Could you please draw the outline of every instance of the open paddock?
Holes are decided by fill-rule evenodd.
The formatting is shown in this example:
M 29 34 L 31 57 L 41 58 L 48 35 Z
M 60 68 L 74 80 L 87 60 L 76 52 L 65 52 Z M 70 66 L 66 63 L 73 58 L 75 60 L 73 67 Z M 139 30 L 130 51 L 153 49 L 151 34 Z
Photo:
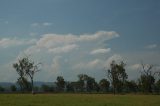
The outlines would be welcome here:
M 121 95 L 103 94 L 38 94 L 34 95 L 30 94 L 0 94 L 0 106 L 160 106 L 160 95 Z

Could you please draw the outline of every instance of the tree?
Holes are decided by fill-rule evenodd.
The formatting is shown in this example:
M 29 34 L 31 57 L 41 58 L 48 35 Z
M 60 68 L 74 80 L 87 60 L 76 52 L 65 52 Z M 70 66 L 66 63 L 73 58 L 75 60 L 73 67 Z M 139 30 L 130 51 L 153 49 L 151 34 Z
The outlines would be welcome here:
M 42 91 L 47 92 L 53 92 L 55 90 L 54 87 L 49 85 L 43 84 L 41 87 Z
M 62 91 L 63 90 L 65 86 L 65 82 L 63 77 L 62 76 L 58 76 L 57 79 L 56 85 L 57 83 L 58 90 Z
M 19 79 L 18 77 L 17 82 L 19 85 L 22 92 L 24 89 L 23 85 L 23 81 L 25 74 L 25 72 L 23 64 L 24 59 L 19 60 L 16 64 L 15 62 L 13 65 L 13 69 L 14 67 L 19 75 Z
M 150 76 L 145 75 L 141 75 L 140 77 L 140 81 L 138 82 L 141 84 L 139 84 L 142 91 L 146 93 L 149 93 L 147 92 L 151 93 L 152 91 L 152 89 L 154 85 L 155 80 L 153 76 L 149 75 Z
M 31 89 L 31 83 L 26 79 L 28 78 L 23 77 L 21 79 L 20 77 L 17 81 L 18 85 L 21 87 L 21 91 L 30 91 Z
M 87 91 L 91 91 L 95 89 L 96 91 L 97 86 L 95 85 L 97 85 L 94 78 L 85 74 L 79 74 L 78 76 L 79 80 L 78 81 L 79 88 L 81 91 L 85 91 L 83 90 Z
M 0 92 L 4 92 L 5 90 L 5 88 L 1 86 L 0 87 Z
M 15 85 L 11 85 L 10 87 L 11 91 L 16 91 L 17 89 L 17 87 Z
M 87 90 L 87 84 L 86 83 L 87 75 L 83 74 L 80 74 L 78 75 L 77 88 L 81 91 Z
M 73 92 L 74 90 L 74 86 L 73 82 L 67 82 L 66 85 L 66 91 L 69 92 Z
M 91 77 L 92 76 L 87 76 L 86 80 L 87 84 L 87 91 L 91 91 L 96 90 L 96 83 L 95 78 Z
M 145 64 L 141 63 L 142 68 L 141 73 L 141 75 L 139 81 L 139 85 L 142 91 L 148 93 L 148 92 L 151 93 L 152 92 L 155 81 L 154 75 L 158 72 L 153 72 L 152 68 L 153 70 L 153 65 Z
M 95 89 L 98 93 L 100 90 L 100 88 L 98 83 L 96 81 L 94 85 L 94 91 Z
M 71 89 L 75 92 L 79 91 L 80 89 L 79 90 L 80 85 L 79 87 L 79 82 L 77 80 L 76 82 L 72 82 L 70 83 Z
M 160 78 L 156 83 L 155 85 L 156 89 L 156 92 L 160 93 Z
M 135 92 L 136 94 L 138 87 L 138 86 L 135 81 L 131 80 L 132 81 L 126 81 L 125 86 L 127 91 L 130 92 Z
M 21 88 L 21 90 L 23 86 L 21 85 L 25 82 L 23 81 L 26 81 L 27 77 L 29 77 L 31 81 L 31 85 L 32 93 L 34 93 L 34 88 L 33 90 L 34 86 L 33 82 L 34 74 L 39 71 L 39 67 L 40 63 L 36 64 L 31 60 L 28 58 L 28 56 L 25 57 L 23 57 L 23 58 L 18 60 L 18 62 L 13 64 L 13 66 L 16 70 L 20 77 L 19 76 L 18 82 Z
M 125 65 L 123 61 L 122 61 L 118 64 L 114 61 L 112 61 L 110 65 L 110 69 L 107 71 L 108 75 L 109 80 L 110 79 L 112 86 L 114 95 L 116 92 L 119 92 L 123 90 L 125 82 L 128 77 L 128 76 L 125 71 L 125 67 L 124 69 Z
M 99 85 L 102 91 L 105 92 L 109 90 L 109 88 L 110 82 L 106 79 L 101 79 L 99 83 Z

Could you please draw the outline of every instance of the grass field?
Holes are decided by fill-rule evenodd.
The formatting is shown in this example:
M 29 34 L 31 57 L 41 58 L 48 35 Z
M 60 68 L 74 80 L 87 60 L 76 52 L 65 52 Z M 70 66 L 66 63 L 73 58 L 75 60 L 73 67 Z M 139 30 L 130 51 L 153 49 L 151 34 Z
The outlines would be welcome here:
M 0 106 L 160 106 L 160 96 L 158 95 L 114 95 L 116 96 L 109 94 L 38 94 L 34 95 L 30 94 L 0 94 Z

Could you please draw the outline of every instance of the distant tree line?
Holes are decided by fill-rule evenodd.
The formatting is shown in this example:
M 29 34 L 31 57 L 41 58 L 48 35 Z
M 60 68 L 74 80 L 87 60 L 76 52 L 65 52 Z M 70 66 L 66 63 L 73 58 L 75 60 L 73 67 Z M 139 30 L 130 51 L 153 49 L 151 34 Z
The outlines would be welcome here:
M 153 67 L 155 67 L 153 65 L 145 64 L 141 63 L 142 70 L 140 70 L 140 77 L 136 80 L 128 80 L 128 76 L 125 68 L 126 64 L 122 61 L 118 63 L 115 62 L 117 61 L 112 61 L 109 68 L 106 67 L 105 70 L 106 78 L 102 79 L 98 82 L 96 81 L 94 77 L 84 74 L 80 74 L 77 76 L 79 80 L 70 82 L 64 80 L 63 76 L 57 76 L 57 78 L 56 82 L 53 82 L 53 85 L 50 85 L 44 84 L 40 87 L 36 86 L 33 85 L 33 79 L 35 72 L 38 72 L 39 70 L 38 66 L 39 64 L 40 63 L 36 64 L 27 57 L 18 60 L 18 62 L 13 64 L 13 66 L 20 77 L 17 80 L 18 87 L 14 85 L 10 86 L 10 91 L 14 92 L 17 91 L 25 92 L 30 91 L 34 92 L 32 91 L 49 92 L 64 92 L 85 93 L 111 93 L 115 94 L 136 93 L 146 93 L 160 94 L 160 71 L 155 71 Z M 0 92 L 4 92 L 5 90 L 6 89 L 1 86 L 0 87 Z M 30 81 L 28 81 L 28 78 L 30 78 Z

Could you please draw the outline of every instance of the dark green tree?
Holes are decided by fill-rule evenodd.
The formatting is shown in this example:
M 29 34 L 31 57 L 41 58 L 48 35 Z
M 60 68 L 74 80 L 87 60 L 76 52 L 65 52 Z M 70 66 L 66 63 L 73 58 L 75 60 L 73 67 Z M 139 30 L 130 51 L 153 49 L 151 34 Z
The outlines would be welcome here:
M 23 80 L 25 76 L 25 70 L 24 72 L 23 61 L 25 60 L 18 60 L 18 62 L 13 64 L 13 69 L 14 67 L 17 72 L 19 76 L 18 80 L 17 78 L 17 82 L 19 85 L 22 92 L 24 89 L 24 85 L 23 87 L 24 83 L 23 85 Z
M 44 84 L 41 86 L 41 90 L 45 92 L 53 92 L 55 90 L 54 87 L 49 85 Z
M 17 87 L 15 85 L 11 85 L 10 87 L 11 91 L 14 91 L 12 92 L 17 91 Z
M 5 88 L 1 86 L 0 87 L 0 92 L 4 92 L 5 90 Z
M 87 83 L 87 91 L 90 91 L 88 92 L 95 90 L 96 90 L 96 83 L 95 78 L 94 78 L 90 76 L 89 75 L 86 79 Z
M 18 60 L 18 62 L 13 64 L 13 66 L 16 70 L 20 77 L 18 79 L 18 83 L 22 89 L 24 87 L 22 86 L 24 82 L 28 79 L 26 78 L 29 77 L 31 81 L 31 85 L 32 93 L 34 93 L 34 88 L 33 90 L 34 86 L 33 79 L 34 78 L 34 74 L 39 71 L 39 67 L 40 63 L 36 64 L 31 60 L 30 60 L 28 56 L 24 57 L 23 58 Z
M 23 77 L 21 79 L 20 77 L 17 81 L 17 83 L 20 87 L 21 89 L 22 87 L 21 91 L 30 91 L 31 89 L 31 83 L 26 79 L 28 78 Z
M 153 70 L 153 65 L 145 64 L 142 63 L 141 66 L 142 64 L 142 69 L 140 78 L 139 79 L 139 87 L 143 92 L 147 93 L 151 93 L 152 92 L 155 81 L 155 77 L 154 76 L 156 72 L 153 72 L 152 68 Z
M 155 78 L 153 76 L 141 75 L 139 81 L 139 86 L 142 91 L 146 93 L 151 93 L 152 92 L 155 80 Z
M 138 89 L 138 87 L 137 83 L 133 80 L 129 81 L 126 81 L 125 86 L 127 92 L 132 92 L 136 93 Z
M 63 91 L 65 86 L 65 82 L 63 76 L 59 76 L 58 75 L 56 84 L 57 86 L 59 91 Z
M 66 82 L 66 91 L 69 92 L 74 92 L 74 86 L 73 82 Z
M 107 72 L 109 80 L 110 79 L 112 86 L 114 95 L 115 94 L 117 93 L 115 92 L 121 92 L 124 88 L 125 84 L 124 86 L 126 80 L 128 77 L 127 73 L 125 71 L 125 67 L 124 69 L 125 65 L 123 61 L 122 61 L 118 64 L 114 61 L 112 61 L 110 65 L 110 68 Z
M 85 83 L 88 76 L 84 74 L 79 74 L 78 76 L 78 80 L 76 85 L 76 89 L 77 88 L 81 91 L 87 90 L 87 86 L 85 86 Z
M 78 81 L 79 89 L 82 91 L 89 91 L 89 92 L 93 90 L 96 90 L 97 86 L 95 85 L 97 85 L 95 80 L 96 79 L 92 77 L 85 74 L 79 74 L 78 76 L 79 80 Z
M 107 92 L 109 90 L 110 82 L 106 79 L 101 79 L 99 83 L 100 88 L 103 92 Z
M 157 93 L 160 93 L 160 79 L 156 82 L 155 87 L 155 89 Z

